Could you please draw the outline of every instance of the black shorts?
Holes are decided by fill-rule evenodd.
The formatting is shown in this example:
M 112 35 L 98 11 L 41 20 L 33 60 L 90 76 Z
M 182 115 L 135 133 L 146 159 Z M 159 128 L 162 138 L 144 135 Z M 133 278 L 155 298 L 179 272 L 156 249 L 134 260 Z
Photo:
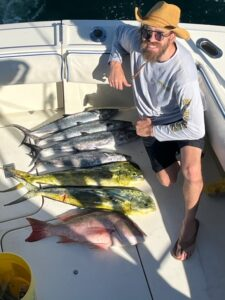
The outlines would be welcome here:
M 177 161 L 177 154 L 181 153 L 180 152 L 180 149 L 185 146 L 193 146 L 199 148 L 203 150 L 204 146 L 204 138 L 203 138 L 196 140 L 191 140 L 169 141 L 160 142 L 156 138 L 152 137 L 144 137 L 143 140 L 145 148 L 149 156 L 153 170 L 156 172 L 158 172 L 168 167 L 172 164 Z

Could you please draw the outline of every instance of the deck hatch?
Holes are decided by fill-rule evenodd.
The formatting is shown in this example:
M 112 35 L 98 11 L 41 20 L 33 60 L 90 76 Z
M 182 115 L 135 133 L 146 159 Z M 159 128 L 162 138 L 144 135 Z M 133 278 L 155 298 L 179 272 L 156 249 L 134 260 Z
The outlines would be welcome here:
M 209 40 L 205 38 L 201 38 L 196 41 L 196 46 L 204 52 L 209 56 L 213 58 L 219 58 L 223 55 L 223 51 L 217 46 Z

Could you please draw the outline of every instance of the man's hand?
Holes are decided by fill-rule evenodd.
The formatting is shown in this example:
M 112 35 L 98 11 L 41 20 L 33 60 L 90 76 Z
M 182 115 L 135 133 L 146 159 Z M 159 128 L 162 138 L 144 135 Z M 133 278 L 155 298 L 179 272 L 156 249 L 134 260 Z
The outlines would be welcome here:
M 112 61 L 111 63 L 110 61 L 110 70 L 108 79 L 109 83 L 110 86 L 118 90 L 123 90 L 124 87 L 131 87 L 131 84 L 128 83 L 123 70 L 121 63 L 116 61 Z
M 144 137 L 153 136 L 153 127 L 152 122 L 150 118 L 143 118 L 145 119 L 138 120 L 136 124 L 136 131 L 137 135 Z

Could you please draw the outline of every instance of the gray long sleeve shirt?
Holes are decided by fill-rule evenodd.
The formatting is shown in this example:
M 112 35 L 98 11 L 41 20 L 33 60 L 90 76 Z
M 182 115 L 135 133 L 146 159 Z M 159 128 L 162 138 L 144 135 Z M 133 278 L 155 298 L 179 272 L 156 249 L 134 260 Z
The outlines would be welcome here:
M 118 61 L 122 63 L 124 55 L 130 54 L 131 71 L 133 76 L 141 68 L 137 77 L 132 82 L 136 107 L 140 117 L 151 117 L 153 124 L 153 134 L 158 141 L 179 140 L 190 140 L 202 138 L 205 134 L 204 113 L 203 105 L 198 81 L 197 70 L 192 57 L 188 50 L 176 41 L 177 50 L 175 54 L 168 60 L 164 62 L 147 62 L 142 69 L 141 67 L 145 62 L 140 49 L 140 39 L 139 28 L 128 25 L 123 25 L 118 28 L 112 47 L 109 61 Z

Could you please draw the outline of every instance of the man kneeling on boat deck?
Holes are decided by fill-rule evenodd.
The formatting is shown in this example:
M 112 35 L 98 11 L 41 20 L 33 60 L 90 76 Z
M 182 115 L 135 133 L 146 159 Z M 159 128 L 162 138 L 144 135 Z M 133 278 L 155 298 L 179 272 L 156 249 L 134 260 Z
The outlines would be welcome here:
M 130 87 L 131 85 L 126 79 L 122 64 L 124 55 L 130 54 L 132 78 L 132 85 L 134 91 L 134 99 L 140 119 L 136 122 L 136 131 L 139 136 L 143 137 L 143 141 L 154 171 L 161 184 L 167 187 L 176 182 L 177 176 L 180 168 L 184 177 L 183 191 L 185 206 L 185 212 L 178 240 L 172 250 L 172 254 L 175 258 L 184 261 L 192 255 L 194 248 L 199 225 L 196 215 L 203 184 L 201 168 L 201 159 L 204 142 L 205 131 L 203 106 L 198 82 L 197 71 L 191 54 L 177 41 L 176 37 L 186 40 L 190 38 L 189 33 L 178 25 L 180 18 L 180 9 L 175 5 L 160 1 L 142 18 L 138 8 L 135 12 L 136 20 L 142 23 L 140 27 L 125 25 L 119 26 L 113 44 L 109 60 L 110 68 L 108 80 L 111 87 L 121 90 L 125 87 Z M 180 159 L 176 157 L 180 152 Z

